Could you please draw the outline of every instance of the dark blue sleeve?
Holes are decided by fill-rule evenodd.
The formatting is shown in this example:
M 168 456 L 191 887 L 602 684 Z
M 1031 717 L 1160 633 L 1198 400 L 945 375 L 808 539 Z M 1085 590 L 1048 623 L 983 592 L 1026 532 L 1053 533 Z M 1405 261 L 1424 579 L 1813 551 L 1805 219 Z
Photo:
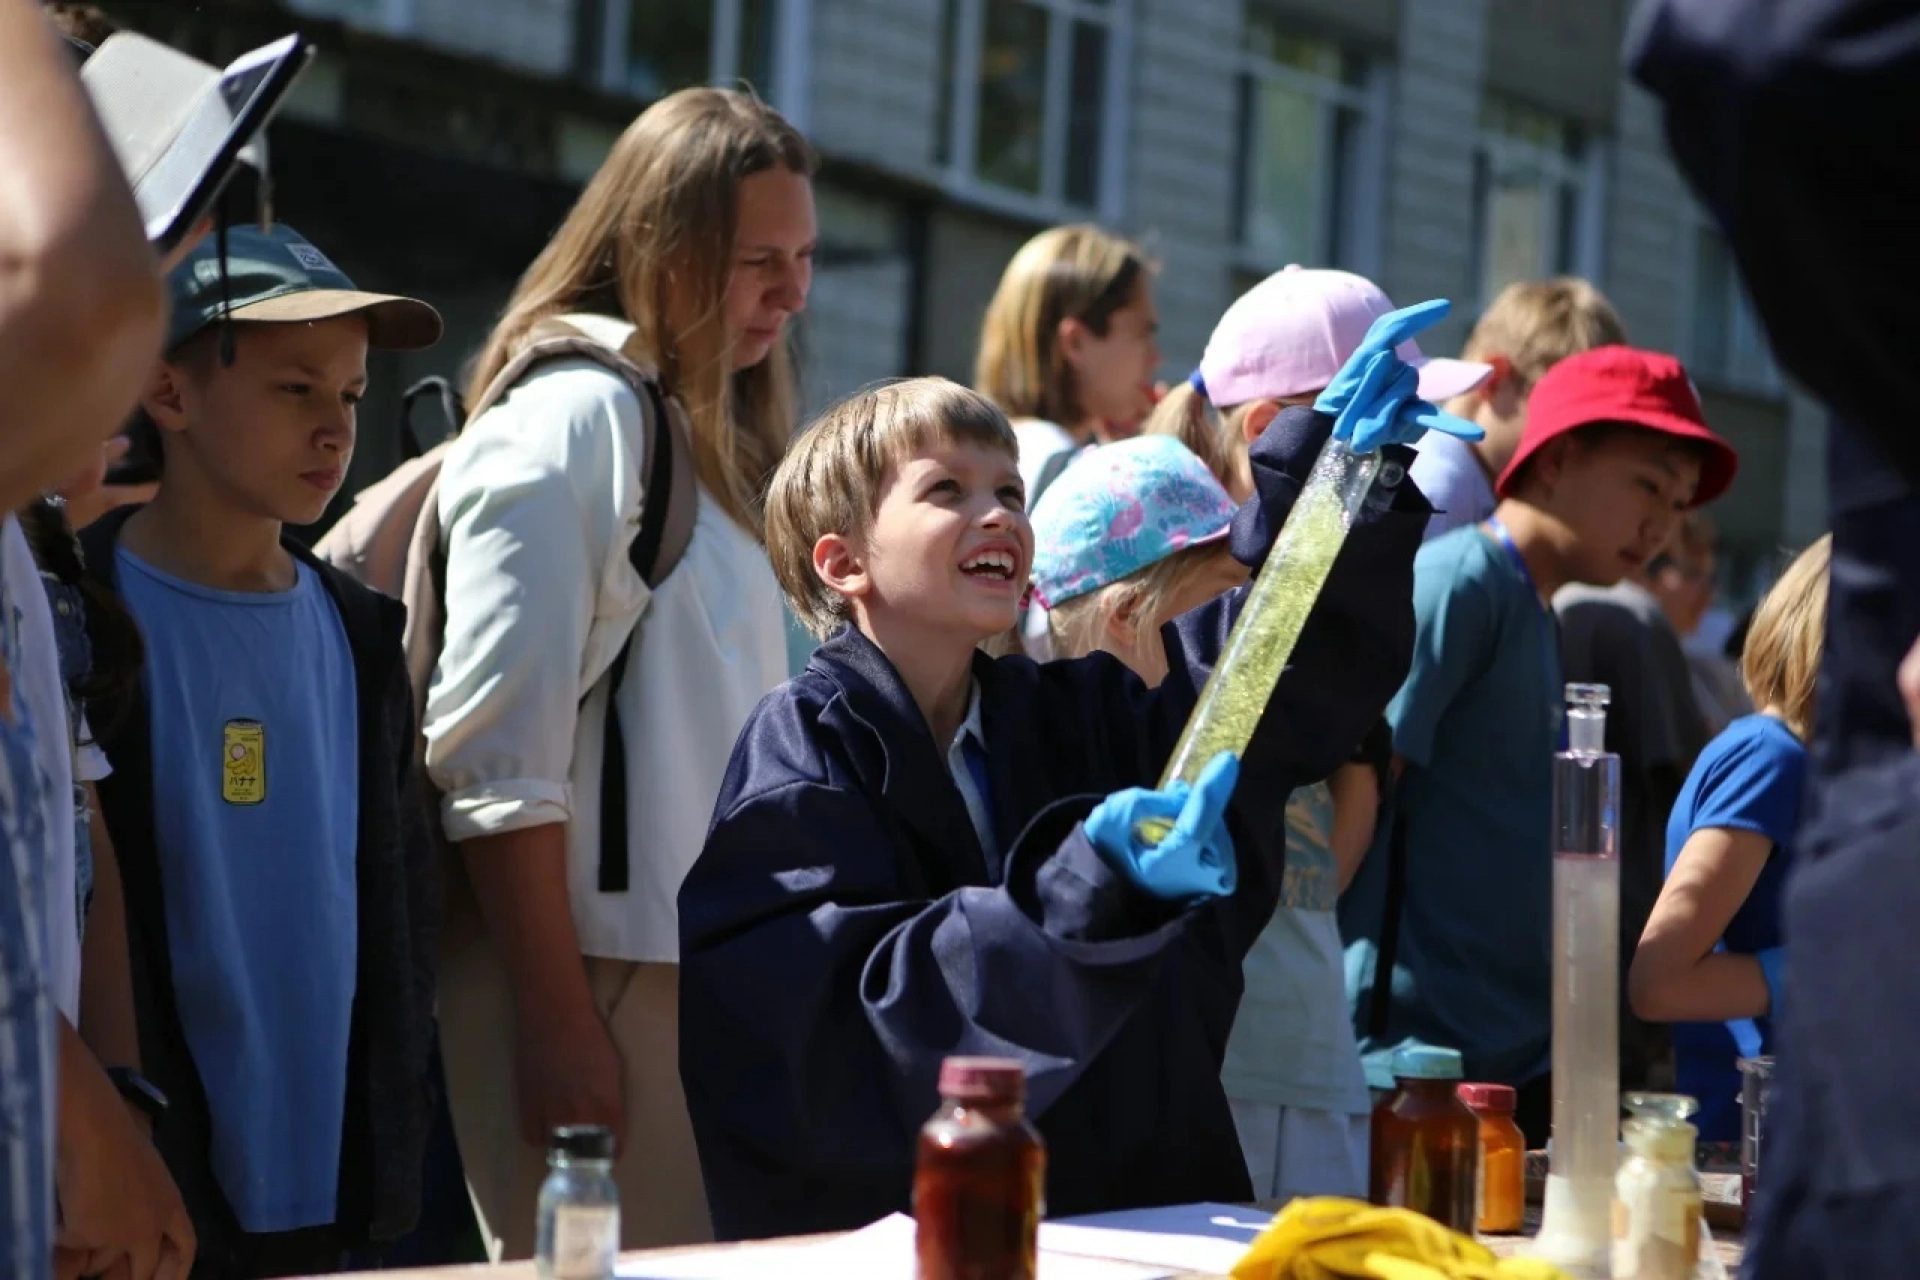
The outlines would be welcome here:
M 1789 846 L 1798 827 L 1807 756 L 1805 748 L 1779 732 L 1741 734 L 1738 726 L 1708 746 L 1700 764 L 1703 776 L 1689 833 L 1713 827 L 1755 832 L 1782 846 Z
M 1237 1003 L 1240 964 L 1277 904 L 1285 862 L 1285 806 L 1293 789 L 1325 779 L 1349 759 L 1378 721 L 1411 667 L 1415 634 L 1413 563 L 1432 507 L 1409 478 L 1390 491 L 1377 490 L 1350 530 L 1244 757 L 1230 817 L 1241 872 L 1236 892 L 1195 919 L 1188 941 L 1218 967 L 1227 999 L 1218 1018 L 1223 1039 Z M 1331 418 L 1300 407 L 1280 414 L 1250 450 L 1257 495 L 1236 516 L 1231 545 L 1236 558 L 1258 570 L 1331 432 Z M 1155 693 L 1191 708 L 1221 652 L 1250 588 L 1243 587 L 1178 619 L 1164 632 L 1171 673 Z M 1163 760 L 1170 755 L 1186 714 L 1183 710 L 1169 740 L 1155 746 Z M 1388 457 L 1404 469 L 1412 462 L 1412 451 L 1390 445 Z
M 917 1129 L 934 1107 L 939 1062 L 949 1053 L 1015 1057 L 1027 1070 L 1029 1113 L 1040 1116 L 1076 1080 L 1148 991 L 1158 958 L 1180 929 L 1180 912 L 1133 890 L 1087 845 L 1074 804 L 1037 818 L 1009 859 L 1007 882 L 929 897 L 912 885 L 897 835 L 857 788 L 803 781 L 754 794 L 720 811 L 680 895 L 682 1074 L 722 1232 L 737 1236 L 737 1201 L 753 1193 L 737 1174 L 744 1167 L 822 1183 L 904 1185 Z
M 1644 0 L 1629 35 L 1627 53 L 1633 72 L 1665 105 L 1667 137 L 1678 165 L 1726 233 L 1779 362 L 1850 423 L 1869 434 L 1909 479 L 1920 484 L 1920 381 L 1912 374 L 1911 333 L 1920 284 L 1920 238 L 1913 235 L 1913 211 L 1920 201 L 1920 7 L 1888 0 Z

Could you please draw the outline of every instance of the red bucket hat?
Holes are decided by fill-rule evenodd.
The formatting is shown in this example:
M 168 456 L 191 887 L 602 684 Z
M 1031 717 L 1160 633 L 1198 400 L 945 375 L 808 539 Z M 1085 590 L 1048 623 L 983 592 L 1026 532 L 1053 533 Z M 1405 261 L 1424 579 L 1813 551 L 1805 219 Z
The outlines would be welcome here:
M 1697 393 L 1681 362 L 1671 356 L 1612 344 L 1592 349 L 1558 361 L 1535 385 L 1528 400 L 1528 421 L 1518 448 L 1495 486 L 1500 497 L 1510 497 L 1518 476 L 1529 459 L 1548 442 L 1588 424 L 1608 422 L 1631 424 L 1704 445 L 1699 483 L 1691 505 L 1700 506 L 1723 494 L 1733 481 L 1739 461 L 1735 449 L 1707 426 Z

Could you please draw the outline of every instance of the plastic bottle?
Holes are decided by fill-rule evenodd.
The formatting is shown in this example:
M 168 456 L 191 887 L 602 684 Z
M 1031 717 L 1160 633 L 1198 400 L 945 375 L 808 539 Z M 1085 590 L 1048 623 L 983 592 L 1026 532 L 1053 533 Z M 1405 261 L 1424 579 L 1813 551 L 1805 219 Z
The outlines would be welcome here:
M 549 1174 L 539 1191 L 535 1266 L 543 1280 L 610 1280 L 614 1274 L 620 1237 L 618 1193 L 611 1170 L 615 1144 L 612 1132 L 602 1125 L 561 1127 L 555 1130 L 549 1146 Z
M 939 1083 L 942 1103 L 920 1132 L 913 1195 L 918 1280 L 1033 1280 L 1037 1271 L 1037 1231 L 1044 1212 L 1045 1149 L 1043 1141 L 1024 1115 L 1025 1070 L 1017 1060 L 955 1056 L 943 1062 Z
M 1685 1119 L 1698 1108 L 1694 1099 L 1682 1095 L 1629 1093 L 1624 1101 L 1634 1116 L 1622 1125 L 1629 1152 L 1616 1174 L 1613 1215 L 1612 1280 L 1691 1280 L 1700 1252 L 1702 1193 L 1695 1165 L 1696 1128 Z
M 1398 1088 L 1378 1105 L 1372 1115 L 1370 1178 L 1370 1200 L 1376 1205 L 1405 1208 L 1418 1212 L 1453 1230 L 1472 1235 L 1476 1217 L 1476 1168 L 1479 1150 L 1480 1121 L 1456 1093 L 1462 1074 L 1462 1058 L 1456 1050 L 1412 1045 L 1396 1052 L 1391 1063 Z
M 1478 1191 L 1477 1228 L 1481 1234 L 1517 1234 L 1523 1229 L 1525 1192 L 1525 1138 L 1513 1118 L 1517 1105 L 1517 1093 L 1511 1086 L 1483 1083 L 1460 1084 L 1457 1095 L 1474 1113 L 1479 1122 L 1480 1154 L 1477 1179 Z

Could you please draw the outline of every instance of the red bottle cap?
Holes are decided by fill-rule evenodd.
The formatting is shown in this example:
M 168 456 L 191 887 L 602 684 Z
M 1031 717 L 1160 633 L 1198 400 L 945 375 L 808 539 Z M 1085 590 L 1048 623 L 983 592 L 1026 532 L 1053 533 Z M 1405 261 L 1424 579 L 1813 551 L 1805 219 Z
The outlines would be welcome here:
M 939 1091 L 942 1097 L 962 1101 L 1011 1103 L 1023 1100 L 1025 1081 L 1024 1066 L 1017 1060 L 1001 1058 L 955 1056 L 943 1060 L 939 1078 Z
M 1464 1083 L 1458 1086 L 1457 1093 L 1459 1100 L 1475 1111 L 1488 1111 L 1498 1114 L 1512 1114 L 1517 1108 L 1517 1095 L 1515 1089 L 1506 1085 L 1486 1083 Z

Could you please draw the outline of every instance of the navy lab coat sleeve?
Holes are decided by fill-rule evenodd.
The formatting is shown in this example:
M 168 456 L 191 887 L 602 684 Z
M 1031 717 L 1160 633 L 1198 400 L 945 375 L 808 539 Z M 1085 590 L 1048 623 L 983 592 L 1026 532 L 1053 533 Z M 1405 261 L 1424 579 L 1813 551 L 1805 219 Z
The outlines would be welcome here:
M 1888 0 L 1647 0 L 1636 14 L 1626 53 L 1636 77 L 1664 102 L 1667 137 L 1678 165 L 1727 235 L 1778 361 L 1899 467 L 1909 484 L 1920 484 L 1920 381 L 1913 373 L 1913 334 L 1920 301 L 1920 240 L 1913 231 L 1920 195 L 1920 6 Z

